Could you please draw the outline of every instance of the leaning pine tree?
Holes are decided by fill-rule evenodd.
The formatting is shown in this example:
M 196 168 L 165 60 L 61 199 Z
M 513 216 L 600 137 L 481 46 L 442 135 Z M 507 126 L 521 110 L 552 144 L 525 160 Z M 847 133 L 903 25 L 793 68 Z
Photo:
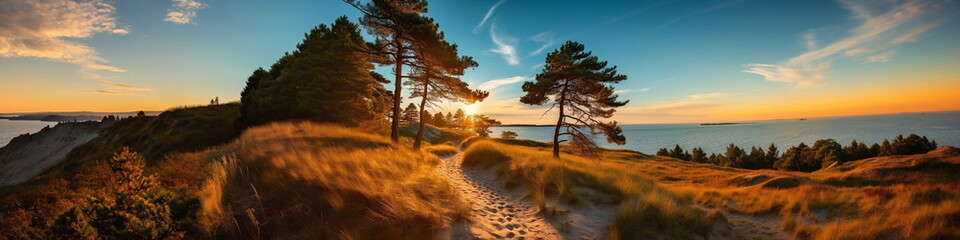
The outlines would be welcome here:
M 536 76 L 536 81 L 523 83 L 522 90 L 527 94 L 519 99 L 523 104 L 542 105 L 552 101 L 551 110 L 556 107 L 559 111 L 558 119 L 555 128 L 553 142 L 553 158 L 560 159 L 560 143 L 568 140 L 560 140 L 560 136 L 569 135 L 570 145 L 583 155 L 596 157 L 599 153 L 599 148 L 596 144 L 583 130 L 589 129 L 591 135 L 601 133 L 605 135 L 608 142 L 620 145 L 625 144 L 625 138 L 622 134 L 622 129 L 618 126 L 616 121 L 604 122 L 596 119 L 612 117 L 616 107 L 624 106 L 630 101 L 618 101 L 612 85 L 628 78 L 624 75 L 617 73 L 616 66 L 607 67 L 607 61 L 601 61 L 590 52 L 584 52 L 584 45 L 568 40 L 563 46 L 547 55 L 544 70 Z
M 413 41 L 412 48 L 417 57 L 417 61 L 411 61 L 406 64 L 413 66 L 412 77 L 405 83 L 412 92 L 410 98 L 420 98 L 420 123 L 414 143 L 414 149 L 420 149 L 427 121 L 431 116 L 426 112 L 427 104 L 435 106 L 437 102 L 445 100 L 472 103 L 482 100 L 488 96 L 488 91 L 472 90 L 458 77 L 464 75 L 465 69 L 479 66 L 470 56 L 458 56 L 457 44 L 451 44 L 444 40 L 444 34 L 439 31 L 439 27 L 431 18 L 421 17 L 421 23 L 414 25 L 410 33 L 418 41 Z M 438 119 L 442 121 L 443 116 L 439 115 Z

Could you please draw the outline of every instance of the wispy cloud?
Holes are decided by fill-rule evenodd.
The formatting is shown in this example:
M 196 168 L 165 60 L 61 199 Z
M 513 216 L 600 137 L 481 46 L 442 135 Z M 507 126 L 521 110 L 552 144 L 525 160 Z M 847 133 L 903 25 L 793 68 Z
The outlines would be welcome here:
M 130 85 L 107 81 L 101 81 L 100 84 L 106 86 L 118 89 L 137 91 L 151 91 L 152 89 L 150 88 Z
M 722 97 L 731 96 L 734 94 L 728 93 L 719 92 L 716 92 L 712 93 L 707 93 L 690 95 L 688 96 L 690 99 L 697 100 L 704 99 Z
M 511 37 L 498 35 L 497 31 L 496 24 L 491 24 L 489 32 L 491 39 L 497 47 L 497 48 L 489 50 L 500 55 L 506 60 L 508 64 L 513 65 L 519 65 L 519 59 L 517 56 L 517 51 L 514 45 L 516 44 L 517 40 Z
M 895 49 L 894 51 L 890 51 L 878 54 L 865 57 L 863 60 L 865 63 L 882 62 L 888 62 L 892 57 L 892 56 L 896 54 L 896 53 Z
M 668 3 L 676 1 L 677 0 L 663 0 L 646 5 L 605 21 L 596 24 L 596 25 L 586 28 L 580 30 L 574 35 L 579 35 L 602 27 L 622 21 L 631 17 Z
M 843 6 L 852 13 L 854 19 L 862 21 L 860 25 L 850 31 L 849 36 L 816 49 L 811 50 L 788 60 L 780 64 L 747 64 L 744 72 L 757 74 L 762 76 L 769 81 L 791 83 L 795 83 L 797 87 L 816 86 L 830 72 L 832 60 L 838 56 L 860 58 L 860 62 L 887 62 L 896 52 L 886 50 L 907 42 L 911 41 L 923 33 L 933 28 L 936 24 L 932 23 L 918 24 L 911 24 L 922 18 L 923 14 L 935 9 L 936 4 L 932 1 L 913 0 L 887 9 L 877 16 L 874 12 L 886 5 L 877 1 L 860 1 L 848 0 L 842 2 Z M 867 55 L 874 52 L 884 52 L 876 55 Z M 896 34 L 905 30 L 906 34 Z
M 803 34 L 804 43 L 807 50 L 813 50 L 817 48 L 818 46 L 816 40 L 816 35 L 813 31 Z
M 76 2 L 67 0 L 3 0 L 0 9 L 0 57 L 30 57 L 47 59 L 53 61 L 80 65 L 85 70 L 100 70 L 114 72 L 124 72 L 124 70 L 113 66 L 105 65 L 109 62 L 100 56 L 94 48 L 73 40 L 88 38 L 100 33 L 119 34 L 126 34 L 130 31 L 125 27 L 119 26 L 114 15 L 115 9 L 110 3 L 98 0 Z
M 87 90 L 83 92 L 94 94 L 107 95 L 133 95 L 132 93 L 119 91 L 107 90 Z
M 654 29 L 654 31 L 661 29 L 680 21 L 688 18 L 712 12 L 738 4 L 743 2 L 746 0 L 728 0 L 728 1 L 702 9 L 682 15 L 667 22 Z
M 206 4 L 204 4 L 195 0 L 173 0 L 173 5 L 168 11 L 166 17 L 163 21 L 172 22 L 178 24 L 188 24 L 192 22 L 196 16 L 198 10 L 206 7 Z
M 548 48 L 556 43 L 553 32 L 545 32 L 534 35 L 531 40 L 535 42 L 541 43 L 541 46 L 530 54 L 530 56 L 534 56 L 542 54 Z
M 478 86 L 477 89 L 488 91 L 497 88 L 501 86 L 517 83 L 525 80 L 529 80 L 529 77 L 521 76 L 515 76 L 513 77 L 505 78 L 486 81 Z
M 500 0 L 491 7 L 487 12 L 481 21 L 473 30 L 473 33 L 477 33 L 481 30 L 484 25 L 493 14 L 498 7 L 503 4 L 507 0 Z
M 616 94 L 620 94 L 636 92 L 646 92 L 651 90 L 651 88 L 642 88 L 638 89 L 624 89 L 616 90 L 612 93 Z

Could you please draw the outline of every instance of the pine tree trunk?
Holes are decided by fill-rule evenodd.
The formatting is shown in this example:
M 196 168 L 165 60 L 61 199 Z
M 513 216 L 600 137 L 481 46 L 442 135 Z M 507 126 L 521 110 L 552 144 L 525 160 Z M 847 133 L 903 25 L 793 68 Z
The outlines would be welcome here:
M 559 137 L 561 125 L 564 123 L 565 111 L 564 113 L 565 96 L 569 80 L 564 82 L 564 86 L 560 93 L 560 100 L 558 101 L 559 109 L 559 115 L 557 123 L 555 127 L 554 137 L 553 142 L 553 157 L 556 159 L 560 159 L 560 152 Z
M 397 47 L 395 58 L 396 62 L 395 69 L 395 87 L 393 99 L 393 112 L 391 130 L 391 140 L 395 143 L 399 143 L 399 131 L 400 111 L 402 83 L 402 59 L 403 53 L 399 38 L 394 37 L 394 41 Z
M 425 105 L 427 101 L 427 96 L 429 88 L 429 79 L 426 79 L 424 83 L 423 93 L 422 99 L 420 105 L 420 113 L 419 126 L 416 138 L 414 144 L 414 149 L 419 150 L 421 145 L 424 132 L 425 128 L 424 116 L 425 112 Z
M 562 103 L 561 103 L 559 107 L 559 116 L 555 129 L 553 141 L 553 157 L 556 159 L 560 159 L 560 150 L 559 139 L 560 129 L 563 122 L 564 112 L 564 107 Z

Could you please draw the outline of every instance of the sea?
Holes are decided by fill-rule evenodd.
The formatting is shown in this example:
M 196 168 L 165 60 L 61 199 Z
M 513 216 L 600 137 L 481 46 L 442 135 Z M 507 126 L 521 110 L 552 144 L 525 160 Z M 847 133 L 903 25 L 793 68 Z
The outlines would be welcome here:
M 685 150 L 700 146 L 707 153 L 724 153 L 729 144 L 734 144 L 747 150 L 754 146 L 766 148 L 772 143 L 776 145 L 782 152 L 791 146 L 795 146 L 802 142 L 810 145 L 817 140 L 830 138 L 845 146 L 854 140 L 869 144 L 881 142 L 885 139 L 892 139 L 898 135 L 918 134 L 936 141 L 939 145 L 960 146 L 960 111 L 946 112 L 910 113 L 817 118 L 753 121 L 737 122 L 741 124 L 703 126 L 699 123 L 679 124 L 629 124 L 621 126 L 626 140 L 626 145 L 608 144 L 603 136 L 593 137 L 602 147 L 630 149 L 652 154 L 661 148 L 671 148 L 678 144 Z M 502 131 L 513 131 L 518 133 L 518 138 L 546 141 L 552 141 L 554 127 L 504 126 L 492 127 L 492 136 L 499 136 Z
M 54 127 L 58 123 L 54 122 L 31 121 L 19 120 L 0 119 L 0 147 L 7 145 L 12 139 L 20 135 L 29 133 L 33 133 L 37 132 L 43 128 L 47 126 Z
M 939 145 L 960 146 L 960 111 L 945 112 L 912 113 L 835 117 L 754 121 L 737 122 L 741 124 L 704 126 L 698 123 L 676 124 L 632 124 L 622 125 L 627 141 L 625 145 L 608 144 L 602 136 L 596 136 L 595 140 L 605 147 L 630 149 L 652 154 L 661 148 L 671 148 L 675 145 L 679 145 L 686 150 L 696 147 L 702 147 L 706 153 L 723 153 L 730 143 L 748 149 L 753 146 L 766 147 L 772 143 L 778 146 L 781 152 L 802 142 L 811 145 L 815 140 L 831 138 L 846 146 L 853 140 L 870 144 L 893 138 L 900 134 L 907 135 L 912 133 L 925 136 L 936 141 Z M 17 121 L 0 119 L 0 147 L 5 146 L 11 139 L 22 134 L 36 132 L 46 126 L 55 126 L 56 122 L 26 121 Z M 492 127 L 492 135 L 497 136 L 503 131 L 507 130 L 516 132 L 520 138 L 542 141 L 552 141 L 553 127 L 505 126 Z

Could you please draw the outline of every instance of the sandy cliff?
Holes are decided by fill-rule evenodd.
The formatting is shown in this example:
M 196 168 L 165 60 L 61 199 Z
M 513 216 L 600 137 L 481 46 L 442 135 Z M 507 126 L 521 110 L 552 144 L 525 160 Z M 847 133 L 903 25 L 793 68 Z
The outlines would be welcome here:
M 16 137 L 6 146 L 0 149 L 0 186 L 12 185 L 22 183 L 54 166 L 63 160 L 68 153 L 76 147 L 93 139 L 103 132 L 111 123 L 89 121 L 87 122 L 72 122 L 59 124 L 55 127 L 41 130 L 40 132 Z

